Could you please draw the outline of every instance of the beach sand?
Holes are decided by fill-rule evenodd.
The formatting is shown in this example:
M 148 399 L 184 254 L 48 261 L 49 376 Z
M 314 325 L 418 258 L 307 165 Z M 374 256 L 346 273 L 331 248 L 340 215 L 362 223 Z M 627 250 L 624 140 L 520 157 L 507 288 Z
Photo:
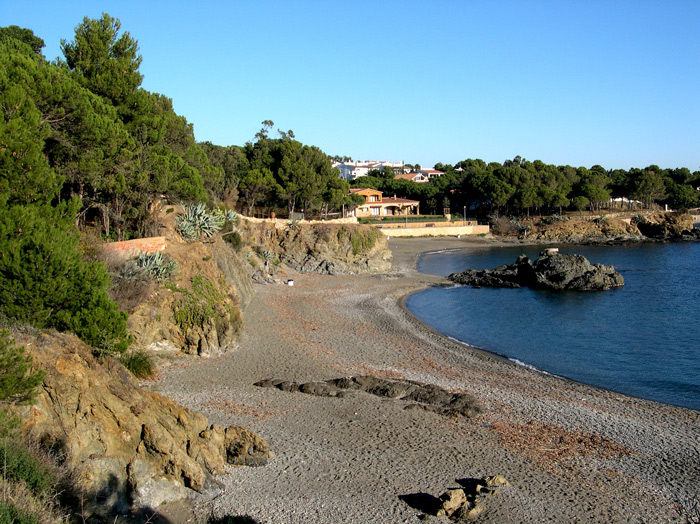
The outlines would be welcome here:
M 171 522 L 244 515 L 262 523 L 420 523 L 441 493 L 487 475 L 503 475 L 511 484 L 487 499 L 479 522 L 641 522 L 697 522 L 700 515 L 700 412 L 634 398 L 530 370 L 452 341 L 426 327 L 403 308 L 403 299 L 412 292 L 444 282 L 442 278 L 417 273 L 415 266 L 420 253 L 448 249 L 478 249 L 484 239 L 424 238 L 389 240 L 394 266 L 392 275 L 326 276 L 287 273 L 295 285 L 257 285 L 254 299 L 244 313 L 245 331 L 238 347 L 222 356 L 199 360 L 183 359 L 162 370 L 152 388 L 207 416 L 212 423 L 242 425 L 261 434 L 276 454 L 264 467 L 230 469 L 228 474 L 216 478 L 221 488 L 195 502 L 186 512 L 170 513 Z M 452 417 L 406 408 L 407 402 L 354 391 L 342 397 L 320 397 L 253 386 L 255 382 L 270 378 L 302 382 L 323 380 L 362 374 L 413 380 L 476 396 L 484 411 L 474 418 Z M 444 517 L 430 517 L 431 522 L 449 522 Z

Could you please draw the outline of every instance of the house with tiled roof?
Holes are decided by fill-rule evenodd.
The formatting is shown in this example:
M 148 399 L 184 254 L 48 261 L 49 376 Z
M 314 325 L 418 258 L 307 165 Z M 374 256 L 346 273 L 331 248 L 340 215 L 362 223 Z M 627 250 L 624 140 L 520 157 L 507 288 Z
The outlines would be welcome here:
M 365 203 L 358 206 L 354 211 L 355 217 L 377 217 L 386 216 L 419 214 L 419 202 L 414 200 L 400 198 L 395 195 L 391 197 L 384 197 L 383 192 L 369 188 L 352 188 L 349 193 L 359 195 L 365 197 Z

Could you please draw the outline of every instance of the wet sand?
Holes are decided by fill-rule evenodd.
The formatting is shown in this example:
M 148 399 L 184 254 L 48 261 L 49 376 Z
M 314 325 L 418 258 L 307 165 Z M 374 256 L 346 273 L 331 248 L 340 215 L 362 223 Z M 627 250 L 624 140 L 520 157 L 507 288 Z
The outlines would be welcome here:
M 295 285 L 257 285 L 254 299 L 244 313 L 245 333 L 238 347 L 222 356 L 200 360 L 183 360 L 163 370 L 153 389 L 207 415 L 212 423 L 242 425 L 266 437 L 276 456 L 260 468 L 231 468 L 228 474 L 215 478 L 221 485 L 196 501 L 187 518 L 205 520 L 210 517 L 247 516 L 261 523 L 385 523 L 420 522 L 438 495 L 469 480 L 489 475 L 502 474 L 511 484 L 486 501 L 486 510 L 477 522 L 685 522 L 700 517 L 700 412 L 633 398 L 529 370 L 459 344 L 426 327 L 403 308 L 404 297 L 428 286 L 442 284 L 443 278 L 419 274 L 414 267 L 420 253 L 448 249 L 477 249 L 484 239 L 424 238 L 389 240 L 394 259 L 391 275 L 325 276 L 288 273 Z M 408 379 L 474 395 L 482 403 L 483 413 L 470 419 L 406 409 L 407 402 L 354 391 L 340 398 L 313 396 L 252 385 L 270 377 L 303 383 L 361 374 Z M 432 517 L 431 522 L 448 522 L 445 518 Z

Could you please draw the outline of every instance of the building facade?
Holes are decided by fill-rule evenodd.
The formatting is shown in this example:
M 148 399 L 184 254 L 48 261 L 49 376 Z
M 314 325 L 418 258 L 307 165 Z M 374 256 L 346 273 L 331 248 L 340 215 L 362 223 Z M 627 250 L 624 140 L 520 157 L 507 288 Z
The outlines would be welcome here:
M 381 191 L 368 188 L 352 188 L 349 193 L 359 195 L 365 197 L 365 203 L 357 207 L 353 212 L 356 217 L 378 217 L 386 216 L 419 214 L 419 202 L 407 199 L 399 198 L 395 195 L 392 197 L 384 197 Z

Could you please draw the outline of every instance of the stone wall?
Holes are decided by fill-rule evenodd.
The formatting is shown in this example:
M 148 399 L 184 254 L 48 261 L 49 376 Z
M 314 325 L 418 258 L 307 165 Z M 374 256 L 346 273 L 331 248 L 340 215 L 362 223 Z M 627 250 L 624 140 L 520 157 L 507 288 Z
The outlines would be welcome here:
M 102 248 L 105 255 L 112 258 L 124 259 L 124 260 L 137 255 L 141 252 L 151 253 L 157 251 L 164 251 L 166 244 L 166 239 L 163 235 L 158 237 L 153 237 L 137 239 L 126 241 L 106 243 Z

